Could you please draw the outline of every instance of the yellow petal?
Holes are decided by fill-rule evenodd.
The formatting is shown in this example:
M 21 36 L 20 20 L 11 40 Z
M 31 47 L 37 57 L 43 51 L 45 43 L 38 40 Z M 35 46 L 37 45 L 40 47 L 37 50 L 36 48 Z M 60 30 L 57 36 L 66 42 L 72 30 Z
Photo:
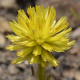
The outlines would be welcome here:
M 55 35 L 54 37 L 65 37 L 69 36 L 69 35 L 72 30 L 71 26 L 70 28 L 66 29 L 68 30 L 63 30 L 63 31 Z
M 24 10 L 18 10 L 18 17 L 20 17 L 24 20 L 28 19 L 27 15 L 25 14 Z
M 26 37 L 26 39 L 28 35 L 29 39 L 31 37 L 32 39 L 32 37 L 25 29 L 21 28 L 18 24 L 13 24 L 15 23 L 10 22 L 10 27 L 17 35 Z
M 45 49 L 51 52 L 52 52 L 53 48 L 52 46 L 47 43 L 42 43 L 41 46 Z
M 32 56 L 32 54 L 28 54 L 30 55 L 23 57 L 19 57 L 17 58 L 13 61 L 10 63 L 15 64 L 13 63 L 19 64 L 27 59 L 31 56 Z
M 56 23 L 56 19 L 54 19 L 51 26 L 51 30 L 55 25 Z
M 49 61 L 50 65 L 53 66 L 57 67 L 59 62 L 55 59 L 51 60 L 53 61 Z
M 41 55 L 41 48 L 42 50 L 41 46 L 38 45 L 34 47 L 33 53 L 35 56 L 40 55 Z
M 54 34 L 59 32 L 64 29 L 66 29 L 68 26 L 67 18 L 65 17 L 61 17 L 60 19 L 51 30 L 50 32 Z
M 70 46 L 73 45 L 76 41 L 77 40 L 74 40 L 70 42 L 66 45 Z
M 26 22 L 27 27 L 30 27 L 30 21 L 24 11 L 25 10 L 18 10 L 18 18 L 20 18 L 25 22 Z
M 17 53 L 17 56 L 24 57 L 26 56 L 33 51 L 33 48 L 26 48 L 21 51 Z
M 38 61 L 39 56 L 35 56 L 33 55 L 29 60 L 30 64 L 35 63 L 39 62 Z
M 6 50 L 12 50 L 10 51 L 17 50 L 18 50 L 26 48 L 26 46 L 20 45 L 9 45 L 9 47 L 6 47 Z
M 46 23 L 44 27 L 43 36 L 47 35 L 48 34 L 49 34 L 52 24 L 56 14 L 56 12 L 53 6 L 52 5 L 50 9 L 50 6 L 47 14 L 48 15 L 46 21 Z M 52 18 L 52 16 L 53 16 L 53 17 Z
M 18 23 L 20 26 L 21 27 L 25 29 L 28 33 L 31 33 L 29 29 L 27 23 L 26 25 L 26 21 L 25 21 L 20 17 L 21 18 L 18 17 L 17 19 Z
M 45 61 L 52 61 L 53 59 L 53 58 L 52 54 L 44 49 L 43 48 L 41 56 L 44 62 Z
M 25 42 L 25 46 L 30 47 L 36 46 L 37 45 L 36 41 L 30 41 L 26 43 Z
M 26 38 L 17 36 L 11 35 L 7 35 L 9 36 L 5 36 L 12 42 L 15 43 L 23 41 L 26 41 L 28 39 Z
M 35 5 L 37 6 L 34 8 L 36 8 L 37 16 L 38 17 L 41 19 L 43 19 L 44 15 L 43 17 L 43 6 L 42 5 L 40 6 Z
M 31 9 L 31 5 L 27 10 L 27 12 L 29 16 L 30 19 L 34 18 L 35 15 L 36 17 L 35 9 L 33 6 Z
M 49 10 L 47 16 L 46 23 L 46 27 L 50 28 L 49 27 L 51 28 L 52 23 L 56 15 L 56 12 L 53 6 L 51 6 L 51 9 L 49 6 Z M 53 17 L 52 18 L 52 16 L 53 16 Z
M 46 62 L 41 59 L 41 63 L 40 63 L 42 67 L 44 67 L 48 64 Z
M 51 37 L 46 40 L 48 42 L 53 42 L 60 39 L 60 37 L 54 36 L 55 37 Z
M 18 58 L 17 58 L 13 61 L 10 63 L 15 64 L 13 63 L 19 64 L 25 60 L 27 59 L 25 57 L 24 59 L 20 57 Z
M 42 51 L 41 58 L 42 56 L 43 61 L 47 61 L 48 60 L 46 56 L 45 57 L 45 52 Z M 47 53 L 46 52 L 46 54 L 47 54 Z

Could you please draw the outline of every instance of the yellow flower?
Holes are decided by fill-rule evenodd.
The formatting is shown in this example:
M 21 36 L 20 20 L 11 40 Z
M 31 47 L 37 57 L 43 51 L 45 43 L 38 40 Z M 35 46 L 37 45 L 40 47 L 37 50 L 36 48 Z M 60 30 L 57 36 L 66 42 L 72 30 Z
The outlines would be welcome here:
M 25 10 L 19 10 L 18 13 L 17 22 L 13 20 L 13 22 L 10 22 L 10 27 L 14 32 L 17 36 L 12 35 L 8 35 L 7 38 L 9 38 L 12 42 L 13 44 L 6 48 L 7 49 L 12 51 L 15 50 L 22 50 L 18 52 L 17 53 L 18 58 L 17 58 L 13 61 L 11 62 L 14 63 L 18 64 L 20 63 L 27 59 L 31 63 L 29 64 L 36 63 L 41 64 L 43 68 L 44 67 L 48 64 L 50 64 L 52 66 L 56 66 L 54 67 L 58 66 L 58 62 L 59 63 L 52 55 L 51 52 L 55 51 L 58 52 L 64 52 L 64 50 L 66 50 L 70 48 L 75 42 L 75 40 L 70 42 L 69 43 L 69 38 L 68 38 L 70 33 L 72 29 L 73 28 L 68 28 L 69 23 L 67 22 L 67 18 L 65 17 L 61 17 L 59 21 L 57 23 L 56 20 L 56 12 L 53 6 L 45 8 L 46 9 L 43 9 L 43 5 L 39 6 L 35 5 L 37 6 L 31 8 L 30 6 L 27 10 L 27 11 L 29 18 L 27 16 L 24 11 Z

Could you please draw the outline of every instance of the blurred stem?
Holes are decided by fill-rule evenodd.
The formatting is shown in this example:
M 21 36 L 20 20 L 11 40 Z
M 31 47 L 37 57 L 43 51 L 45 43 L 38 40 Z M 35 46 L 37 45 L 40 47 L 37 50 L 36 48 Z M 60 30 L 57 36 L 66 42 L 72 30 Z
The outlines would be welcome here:
M 80 16 L 71 8 L 70 7 L 70 11 L 74 14 L 76 18 L 80 21 Z
M 31 66 L 32 76 L 34 76 L 34 69 L 32 65 Z
M 38 65 L 37 76 L 37 80 L 46 80 L 46 72 L 45 68 L 43 68 L 39 63 Z

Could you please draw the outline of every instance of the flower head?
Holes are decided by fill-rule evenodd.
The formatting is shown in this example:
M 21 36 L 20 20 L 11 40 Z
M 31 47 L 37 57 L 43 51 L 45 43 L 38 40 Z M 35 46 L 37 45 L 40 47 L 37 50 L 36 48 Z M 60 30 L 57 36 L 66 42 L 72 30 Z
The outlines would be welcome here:
M 36 63 L 40 64 L 44 67 L 48 64 L 55 65 L 53 66 L 58 66 L 58 62 L 59 63 L 52 55 L 51 52 L 55 51 L 58 52 L 64 52 L 64 50 L 66 50 L 70 48 L 75 42 L 75 40 L 70 42 L 69 43 L 69 38 L 68 38 L 70 33 L 72 29 L 73 28 L 68 28 L 69 23 L 67 22 L 67 18 L 65 17 L 61 17 L 57 23 L 56 20 L 56 12 L 53 6 L 45 8 L 46 9 L 43 9 L 43 5 L 39 6 L 35 5 L 37 6 L 31 8 L 30 6 L 27 10 L 27 11 L 29 18 L 27 16 L 24 11 L 25 10 L 19 10 L 18 13 L 17 22 L 13 20 L 13 22 L 10 22 L 10 27 L 14 32 L 17 36 L 12 35 L 8 35 L 7 38 L 9 38 L 12 42 L 13 44 L 6 48 L 7 49 L 12 51 L 15 50 L 22 50 L 18 52 L 17 53 L 18 58 L 17 58 L 13 61 L 12 62 L 12 63 L 16 63 L 18 64 L 22 62 L 27 59 L 28 59 L 28 60 L 32 65 L 32 63 Z

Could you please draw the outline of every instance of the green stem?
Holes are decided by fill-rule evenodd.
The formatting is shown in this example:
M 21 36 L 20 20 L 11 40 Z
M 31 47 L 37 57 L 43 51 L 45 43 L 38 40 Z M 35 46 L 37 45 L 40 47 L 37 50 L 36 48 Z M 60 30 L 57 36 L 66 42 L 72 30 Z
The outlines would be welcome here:
M 76 18 L 80 21 L 80 16 L 71 8 L 70 7 L 70 11 L 74 14 Z
M 37 77 L 37 80 L 46 80 L 46 72 L 45 68 L 44 68 L 39 64 L 38 65 Z

